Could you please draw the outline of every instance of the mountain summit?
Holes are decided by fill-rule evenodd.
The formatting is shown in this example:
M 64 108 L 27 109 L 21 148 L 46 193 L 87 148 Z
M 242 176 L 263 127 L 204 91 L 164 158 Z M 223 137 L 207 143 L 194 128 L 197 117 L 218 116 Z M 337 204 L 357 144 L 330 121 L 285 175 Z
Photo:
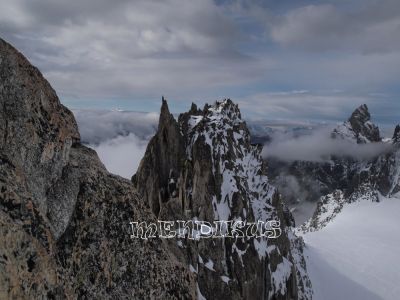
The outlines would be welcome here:
M 398 144 L 400 143 L 400 125 L 396 125 L 392 139 L 393 143 Z
M 332 133 L 332 138 L 341 138 L 350 141 L 354 141 L 359 144 L 363 144 L 371 142 L 378 142 L 382 140 L 380 136 L 379 128 L 371 122 L 371 116 L 369 112 L 366 104 L 364 104 L 355 109 L 348 120 L 334 129 Z
M 309 299 L 311 295 L 311 284 L 306 274 L 305 265 L 302 253 L 302 241 L 294 236 L 290 228 L 294 224 L 289 211 L 283 204 L 277 191 L 269 182 L 261 155 L 261 147 L 251 145 L 249 131 L 241 116 L 238 106 L 229 99 L 218 101 L 211 105 L 206 104 L 202 111 L 193 104 L 189 112 L 181 114 L 176 121 L 170 113 L 163 98 L 158 131 L 149 143 L 146 152 L 132 181 L 145 202 L 161 220 L 176 220 L 233 221 L 240 220 L 251 222 L 274 220 L 279 222 L 282 234 L 278 239 L 253 238 L 241 239 L 203 239 L 196 241 L 187 240 L 177 242 L 171 241 L 196 276 L 200 293 L 207 299 L 258 299 L 262 298 L 285 299 Z

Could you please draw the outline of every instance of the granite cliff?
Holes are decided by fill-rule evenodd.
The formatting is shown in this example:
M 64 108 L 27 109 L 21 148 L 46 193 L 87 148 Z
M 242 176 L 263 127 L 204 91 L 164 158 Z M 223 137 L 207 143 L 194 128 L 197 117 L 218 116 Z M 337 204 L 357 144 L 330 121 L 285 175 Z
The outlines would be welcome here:
M 251 238 L 247 239 L 236 238 L 171 241 L 197 278 L 199 293 L 207 299 L 310 299 L 312 293 L 302 254 L 302 241 L 294 236 L 291 230 L 293 221 L 289 212 L 282 202 L 279 194 L 269 182 L 261 155 L 261 147 L 250 144 L 250 135 L 246 124 L 242 119 L 238 106 L 228 99 L 206 106 L 201 110 L 193 103 L 189 112 L 181 114 L 176 121 L 169 111 L 167 103 L 163 98 L 158 131 L 150 142 L 136 174 L 132 177 L 132 181 L 148 207 L 162 220 L 203 220 L 209 222 L 220 220 L 226 221 L 245 220 L 249 222 L 276 220 L 280 223 L 282 234 L 278 239 Z
M 134 218 L 150 222 L 155 220 L 155 216 L 145 206 L 129 181 L 108 173 L 95 152 L 81 144 L 78 129 L 72 113 L 61 104 L 55 92 L 39 71 L 28 62 L 23 55 L 4 41 L 0 41 L 0 299 L 120 299 L 124 298 L 145 299 L 191 299 L 197 297 L 194 279 L 187 266 L 179 262 L 164 241 L 157 239 L 146 241 L 130 238 L 129 222 Z

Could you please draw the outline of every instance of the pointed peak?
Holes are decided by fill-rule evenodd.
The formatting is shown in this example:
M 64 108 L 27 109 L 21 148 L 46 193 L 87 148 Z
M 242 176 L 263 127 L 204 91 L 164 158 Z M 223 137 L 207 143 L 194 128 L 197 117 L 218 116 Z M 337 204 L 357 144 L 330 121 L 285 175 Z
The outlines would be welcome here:
M 162 102 L 159 120 L 159 129 L 162 127 L 166 126 L 172 122 L 172 123 L 176 122 L 172 114 L 170 113 L 167 101 L 163 95 L 162 98 Z
M 359 110 L 368 111 L 368 107 L 367 104 L 364 104 L 360 105 L 357 109 Z
M 200 115 L 204 112 L 202 110 L 198 108 L 196 104 L 192 102 L 191 107 L 188 113 L 191 115 Z
M 203 113 L 204 112 L 208 111 L 209 107 L 210 109 L 211 107 L 212 106 L 207 103 L 206 102 L 203 109 Z
M 215 103 L 211 106 L 209 106 L 205 107 L 204 112 L 207 114 L 217 114 L 226 116 L 226 117 L 232 121 L 241 119 L 241 114 L 238 105 L 234 103 L 231 99 L 225 99 L 221 101 L 215 101 Z
M 353 112 L 348 120 L 341 125 L 334 129 L 332 133 L 332 137 L 340 136 L 345 139 L 349 140 L 353 140 L 360 144 L 372 142 L 379 142 L 383 139 L 380 136 L 379 128 L 371 120 L 371 116 L 368 109 L 367 104 L 363 104 L 356 108 Z
M 358 121 L 364 123 L 371 120 L 371 116 L 369 112 L 368 107 L 366 104 L 363 104 L 358 107 L 358 108 L 354 110 L 349 120 L 351 123 L 355 121 Z
M 167 101 L 163 95 L 162 97 L 161 113 L 161 115 L 164 114 L 170 114 L 168 105 Z
M 396 125 L 392 139 L 393 141 L 393 143 L 400 143 L 400 125 L 398 125 L 400 124 Z
M 197 112 L 198 109 L 196 104 L 192 102 L 190 110 L 190 112 Z
M 162 98 L 162 105 L 165 105 L 163 104 L 167 105 L 167 100 L 163 95 Z

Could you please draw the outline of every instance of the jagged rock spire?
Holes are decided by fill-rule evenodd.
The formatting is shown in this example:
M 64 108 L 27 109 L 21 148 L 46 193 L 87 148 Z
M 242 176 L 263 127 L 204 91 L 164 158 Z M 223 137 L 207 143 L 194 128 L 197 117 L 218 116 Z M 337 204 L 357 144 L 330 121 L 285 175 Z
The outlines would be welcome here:
M 376 125 L 371 122 L 371 116 L 368 109 L 367 105 L 363 104 L 354 111 L 349 119 L 349 121 L 354 131 L 357 135 L 359 137 L 363 136 L 372 142 L 376 142 L 381 141 L 380 132 L 379 134 L 379 129 Z
M 333 138 L 340 137 L 347 140 L 354 140 L 360 144 L 372 142 L 378 142 L 382 140 L 379 130 L 378 126 L 371 122 L 371 116 L 368 109 L 367 105 L 363 104 L 353 111 L 349 119 L 344 123 L 333 130 L 332 135 Z
M 198 108 L 196 104 L 192 102 L 191 107 L 189 111 L 189 114 L 193 115 L 197 115 L 202 113 L 203 112 L 199 109 Z
M 354 110 L 350 118 L 349 117 L 349 122 L 356 124 L 357 123 L 364 123 L 371 120 L 371 116 L 369 112 L 368 107 L 366 104 L 363 104 L 358 107 L 358 108 Z
M 170 180 L 177 181 L 175 174 L 179 174 L 183 162 L 182 158 L 184 155 L 184 143 L 178 123 L 170 112 L 168 106 L 166 99 L 162 96 L 162 102 L 157 133 L 150 141 L 148 147 L 152 151 L 147 151 L 138 169 L 138 172 L 132 177 L 132 181 L 137 187 L 139 191 L 147 201 L 154 214 L 158 216 L 163 202 L 167 201 L 170 196 L 170 188 L 168 187 Z M 149 168 L 149 166 L 157 166 L 154 168 Z
M 398 124 L 395 128 L 394 133 L 392 139 L 394 144 L 395 143 L 400 143 L 400 125 Z
M 301 251 L 292 235 L 288 234 L 289 211 L 284 208 L 278 193 L 269 183 L 259 147 L 251 145 L 250 134 L 245 123 L 241 118 L 238 106 L 229 99 L 217 101 L 212 105 L 205 105 L 202 111 L 192 104 L 190 111 L 180 115 L 177 122 L 170 113 L 163 97 L 160 119 L 159 129 L 148 145 L 145 155 L 132 181 L 143 198 L 160 220 L 203 220 L 209 222 L 216 220 L 246 220 L 251 222 L 260 220 L 277 220 L 281 221 L 282 235 L 277 241 L 247 239 L 242 241 L 230 240 L 212 240 L 204 239 L 194 242 L 189 239 L 180 242 L 180 247 L 187 260 L 187 265 L 195 266 L 198 277 L 198 286 L 201 293 L 206 299 L 259 299 L 261 295 L 273 295 L 268 298 L 285 299 L 307 299 L 311 292 L 309 288 L 311 284 L 303 268 L 293 258 L 293 253 L 299 253 L 298 258 L 302 259 Z M 283 267 L 284 271 L 280 271 L 278 265 Z
M 163 95 L 162 97 L 162 103 L 160 112 L 159 123 L 159 129 L 161 128 L 160 126 L 164 126 L 170 123 L 175 121 L 172 114 L 170 113 L 167 101 Z

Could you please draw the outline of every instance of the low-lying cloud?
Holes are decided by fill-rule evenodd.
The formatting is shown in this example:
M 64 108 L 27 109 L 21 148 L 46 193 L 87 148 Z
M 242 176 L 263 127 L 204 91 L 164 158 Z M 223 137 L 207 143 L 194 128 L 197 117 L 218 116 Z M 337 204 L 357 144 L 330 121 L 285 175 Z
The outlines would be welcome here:
M 136 171 L 141 160 L 144 155 L 148 142 L 155 132 L 158 125 L 158 113 L 146 113 L 140 112 L 118 111 L 92 110 L 73 110 L 76 119 L 80 130 L 82 142 L 95 150 L 106 167 L 110 172 L 129 179 Z
M 81 141 L 96 150 L 100 158 L 110 172 L 129 178 L 135 173 L 149 141 L 156 131 L 158 124 L 158 113 L 151 113 L 120 111 L 90 110 L 73 110 L 81 133 Z M 339 139 L 333 139 L 329 136 L 332 129 L 328 126 L 317 129 L 313 126 L 303 126 L 301 131 L 297 126 L 296 130 L 284 129 L 286 130 L 273 129 L 269 131 L 261 124 L 256 123 L 254 130 L 260 134 L 264 133 L 270 137 L 271 141 L 264 147 L 263 156 L 269 158 L 275 158 L 282 161 L 301 161 L 322 162 L 329 161 L 332 156 L 341 157 L 351 157 L 357 159 L 369 159 L 386 151 L 390 148 L 390 144 L 384 143 L 373 143 L 362 145 Z
M 129 179 L 132 175 L 136 173 L 137 169 L 146 149 L 148 141 L 139 138 L 134 134 L 132 133 L 127 136 L 119 136 L 110 140 L 105 141 L 96 146 L 97 145 L 90 145 L 97 153 L 109 172 L 116 174 Z
M 108 140 L 113 139 L 119 136 L 127 136 L 132 133 L 136 135 L 141 140 L 148 140 L 157 130 L 159 114 L 154 112 L 146 113 L 142 112 L 122 111 L 92 110 L 73 110 L 73 112 L 77 121 L 81 135 L 82 143 L 97 145 Z
M 309 135 L 304 135 L 296 138 L 282 139 L 279 138 L 273 139 L 271 143 L 264 147 L 263 154 L 264 157 L 269 157 L 276 158 L 283 161 L 303 161 L 320 162 L 329 161 L 333 156 L 340 157 L 350 157 L 356 159 L 370 159 L 390 149 L 391 145 L 387 143 L 378 143 L 358 144 L 337 138 L 338 139 L 333 139 L 330 135 L 331 129 L 325 128 L 316 131 Z

